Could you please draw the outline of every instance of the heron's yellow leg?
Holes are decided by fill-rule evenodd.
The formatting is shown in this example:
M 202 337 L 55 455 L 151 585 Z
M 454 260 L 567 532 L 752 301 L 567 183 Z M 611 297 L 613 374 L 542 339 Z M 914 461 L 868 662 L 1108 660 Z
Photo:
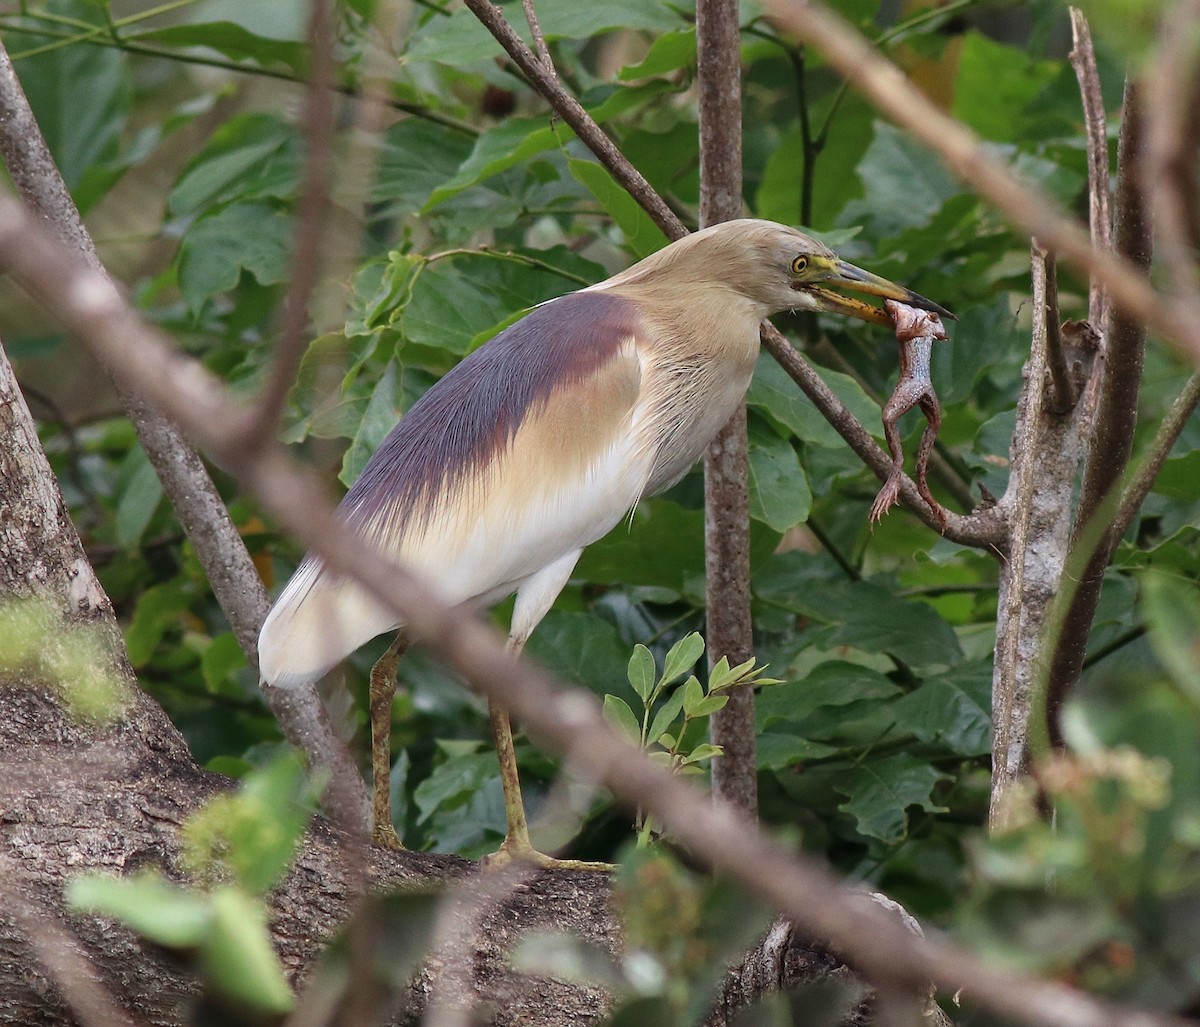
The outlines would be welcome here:
M 377 844 L 396 849 L 404 848 L 393 826 L 390 790 L 392 705 L 397 686 L 396 674 L 399 661 L 409 646 L 409 641 L 403 629 L 398 632 L 396 639 L 371 669 L 369 692 L 369 716 L 371 731 L 373 783 L 373 840 Z
M 491 869 L 517 861 L 545 868 L 602 871 L 613 870 L 613 864 L 575 860 L 561 860 L 538 851 L 531 843 L 521 789 L 510 718 L 508 712 L 497 701 L 489 700 L 489 711 L 495 745 L 499 761 L 507 824 L 506 838 L 497 852 L 485 858 L 484 864 Z M 509 648 L 514 654 L 519 653 L 522 645 L 510 639 Z

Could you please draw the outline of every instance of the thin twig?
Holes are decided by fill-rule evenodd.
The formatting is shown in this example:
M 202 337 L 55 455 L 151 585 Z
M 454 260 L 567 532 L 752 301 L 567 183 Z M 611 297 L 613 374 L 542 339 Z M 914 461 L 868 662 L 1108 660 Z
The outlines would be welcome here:
M 1175 443 L 1200 404 L 1200 372 L 1196 372 L 1189 379 L 1181 393 L 1172 404 L 1136 470 L 1123 489 L 1113 520 L 1111 531 L 1116 538 L 1122 538 L 1128 530 L 1149 493 Z
M 1100 596 L 1104 572 L 1121 537 L 1114 530 L 1113 520 L 1120 484 L 1126 472 L 1132 449 L 1146 340 L 1146 326 L 1118 303 L 1111 316 L 1104 361 L 1101 366 L 1097 409 L 1080 494 L 1068 565 L 1073 574 L 1074 588 L 1063 587 L 1057 599 L 1062 621 L 1055 624 L 1046 682 L 1047 723 L 1053 745 L 1063 743 L 1057 714 L 1077 683 Z M 1144 160 L 1142 150 L 1143 132 L 1137 88 L 1130 82 L 1126 88 L 1118 158 L 1114 244 L 1123 259 L 1143 273 L 1149 267 L 1151 255 L 1151 227 L 1140 182 Z
M 1111 217 L 1109 209 L 1109 155 L 1105 106 L 1089 24 L 1080 8 L 1070 7 L 1073 47 L 1069 57 L 1079 84 L 1087 143 L 1088 167 L 1089 222 L 1092 245 L 1099 252 L 1111 251 Z M 1089 289 L 1088 319 L 1098 331 L 1107 323 L 1107 299 L 1101 282 L 1093 276 Z
M 548 47 L 540 26 L 532 0 L 522 0 L 523 10 L 533 39 L 535 52 L 539 60 L 550 74 L 557 76 Z
M 726 804 L 713 804 L 707 795 L 655 763 L 608 726 L 594 697 L 579 689 L 565 689 L 537 665 L 508 657 L 499 633 L 466 611 L 445 606 L 431 589 L 401 567 L 384 560 L 335 517 L 332 506 L 311 475 L 298 472 L 280 445 L 268 445 L 258 452 L 246 451 L 237 428 L 238 414 L 218 381 L 200 364 L 178 353 L 126 305 L 109 281 L 83 265 L 12 201 L 0 196 L 0 262 L 19 283 L 54 310 L 66 327 L 119 368 L 128 381 L 175 417 L 230 468 L 276 518 L 319 554 L 333 571 L 352 577 L 481 692 L 503 701 L 540 741 L 567 757 L 576 771 L 609 788 L 627 806 L 643 806 L 693 853 L 715 869 L 730 875 L 843 952 L 869 980 L 924 990 L 931 981 L 952 994 L 962 988 L 980 1005 L 1032 1027 L 1182 1027 L 1187 1021 L 1165 1014 L 1152 1014 L 1102 1001 L 1065 985 L 998 968 L 937 938 L 918 938 L 889 915 L 864 903 L 819 862 L 795 854 Z
M 820 49 L 825 58 L 881 112 L 940 157 L 948 169 L 1006 215 L 1014 223 L 1083 272 L 1096 278 L 1131 318 L 1160 333 L 1192 360 L 1200 363 L 1200 300 L 1183 300 L 1163 295 L 1152 286 L 1143 270 L 1124 257 L 1093 248 L 1088 233 L 1040 190 L 1021 181 L 987 152 L 976 135 L 932 104 L 895 65 L 878 56 L 867 41 L 829 10 L 817 4 L 795 0 L 768 0 L 766 7 L 783 27 Z
M 306 149 L 303 182 L 295 213 L 296 224 L 288 289 L 283 301 L 281 321 L 270 374 L 257 400 L 257 407 L 247 443 L 252 446 L 275 430 L 307 345 L 310 301 L 322 268 L 321 252 L 329 203 L 335 114 L 332 94 L 334 29 L 330 0 L 311 0 L 308 34 L 311 66 L 301 123 Z
M 1066 414 L 1074 405 L 1077 399 L 1077 392 L 1068 369 L 1060 324 L 1060 311 L 1058 297 L 1057 264 L 1053 252 L 1041 250 L 1035 238 L 1033 245 L 1041 254 L 1041 262 L 1044 269 L 1045 289 L 1045 306 L 1044 319 L 1046 338 L 1047 364 L 1050 375 L 1050 408 L 1056 415 Z

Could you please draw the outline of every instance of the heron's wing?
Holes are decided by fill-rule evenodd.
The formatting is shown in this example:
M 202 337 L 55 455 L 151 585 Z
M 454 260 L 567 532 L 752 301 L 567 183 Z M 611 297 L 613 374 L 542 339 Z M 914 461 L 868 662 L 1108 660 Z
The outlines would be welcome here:
M 347 523 L 389 557 L 421 574 L 448 602 L 495 601 L 538 570 L 606 534 L 638 499 L 650 472 L 651 455 L 638 428 L 644 330 L 636 305 L 619 296 L 581 291 L 538 308 L 462 362 L 411 408 L 376 452 L 338 510 Z M 363 592 L 309 557 L 282 593 L 264 628 L 260 646 L 264 680 L 285 683 L 314 679 L 373 636 L 395 626 L 395 619 Z

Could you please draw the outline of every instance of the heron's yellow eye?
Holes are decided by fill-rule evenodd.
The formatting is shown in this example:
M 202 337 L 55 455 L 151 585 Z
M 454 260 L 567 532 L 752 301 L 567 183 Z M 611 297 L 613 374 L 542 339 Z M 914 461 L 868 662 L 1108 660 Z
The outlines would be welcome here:
M 809 262 L 806 256 L 801 255 L 794 258 L 791 264 L 791 273 L 798 275 L 805 271 Z

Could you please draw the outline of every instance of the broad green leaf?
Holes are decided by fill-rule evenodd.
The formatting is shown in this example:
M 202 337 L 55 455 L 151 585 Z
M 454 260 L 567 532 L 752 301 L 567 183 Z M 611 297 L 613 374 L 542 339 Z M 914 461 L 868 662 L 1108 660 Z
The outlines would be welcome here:
M 749 460 L 748 475 L 750 512 L 751 516 L 766 523 L 781 534 L 808 518 L 812 497 L 804 470 L 791 443 L 774 432 L 755 423 L 749 430 Z
M 402 314 L 398 325 L 407 341 L 463 355 L 532 306 L 579 288 L 581 279 L 594 282 L 604 276 L 594 264 L 574 258 L 561 247 L 529 255 L 538 264 L 485 252 L 466 254 L 428 264 L 412 283 L 412 297 Z
M 525 648 L 525 653 L 545 666 L 557 676 L 569 683 L 585 686 L 598 696 L 622 690 L 626 671 L 628 649 L 614 626 L 608 621 L 592 612 L 553 609 L 538 626 Z
M 1170 577 L 1163 573 L 1149 573 L 1144 577 L 1142 585 L 1143 595 L 1142 602 L 1154 652 L 1177 685 L 1195 702 L 1200 702 L 1200 601 L 1197 595 L 1195 582 Z
M 673 682 L 683 674 L 691 669 L 703 654 L 705 646 L 703 637 L 697 632 L 691 632 L 672 645 L 666 656 L 661 680 L 662 684 L 667 685 Z
M 385 212 L 392 217 L 398 211 L 417 211 L 427 204 L 434 204 L 432 196 L 449 182 L 472 151 L 473 140 L 469 135 L 414 116 L 394 126 L 383 136 L 376 179 L 370 194 L 371 202 L 384 206 Z M 474 143 L 475 147 L 489 133 L 484 133 Z
M 235 289 L 243 271 L 250 272 L 261 285 L 273 285 L 287 281 L 292 230 L 291 217 L 266 204 L 248 202 L 235 204 L 195 222 L 183 237 L 179 257 L 179 285 L 192 313 L 196 314 L 211 297 Z
M 768 732 L 758 735 L 756 741 L 756 756 L 757 764 L 760 769 L 781 770 L 794 765 L 810 761 L 825 759 L 842 751 L 837 747 L 790 734 Z
M 201 657 L 201 670 L 205 684 L 210 693 L 241 697 L 242 691 L 234 677 L 235 672 L 246 666 L 246 658 L 233 632 L 223 632 L 215 637 L 205 648 Z
M 639 643 L 635 647 L 628 663 L 627 672 L 628 679 L 636 694 L 643 700 L 648 699 L 654 688 L 657 672 L 653 655 L 645 646 Z
M 987 755 L 991 748 L 991 727 L 990 706 L 992 673 L 990 660 L 987 664 L 963 665 L 943 675 L 926 680 L 918 688 L 895 701 L 892 706 L 899 727 L 923 741 L 942 743 L 953 752 L 965 756 Z
M 696 711 L 704 700 L 704 690 L 695 676 L 690 676 L 683 686 L 683 708 L 685 715 L 690 718 L 697 715 Z
M 292 195 L 298 187 L 299 165 L 299 144 L 295 127 L 278 117 L 265 114 L 247 114 L 232 118 L 216 130 L 205 147 L 190 163 L 170 195 L 167 206 L 177 216 L 198 215 L 209 211 L 213 206 L 238 201 L 286 197 Z
M 133 95 L 127 56 L 116 48 L 78 45 L 57 48 L 13 62 L 22 86 L 57 166 L 81 211 L 88 211 L 112 183 L 104 168 L 118 159 L 120 139 L 129 117 Z M 55 14 L 89 24 L 97 24 L 104 32 L 102 15 L 96 4 L 77 1 L 55 5 Z M 49 37 L 14 33 L 13 44 L 19 38 L 21 50 L 53 42 Z
M 139 446 L 129 454 L 134 466 L 118 499 L 115 524 L 117 541 L 121 546 L 130 547 L 138 543 L 156 510 L 164 493 L 156 472 Z
M 800 440 L 831 448 L 843 449 L 846 443 L 836 431 L 804 395 L 796 384 L 773 358 L 764 352 L 759 360 L 747 399 L 750 406 L 762 410 Z M 858 420 L 874 434 L 882 436 L 880 407 L 867 396 L 858 383 L 848 376 L 817 367 L 817 373 Z
M 75 911 L 85 911 L 117 919 L 153 943 L 175 948 L 194 947 L 200 944 L 208 930 L 212 915 L 207 898 L 201 893 L 186 889 L 168 881 L 157 871 L 143 870 L 133 876 L 121 877 L 95 872 L 72 878 L 67 885 L 67 902 Z
M 756 716 L 760 730 L 769 727 L 779 721 L 789 721 L 801 724 L 807 716 L 819 708 L 830 706 L 838 707 L 865 700 L 883 701 L 900 694 L 900 688 L 879 672 L 854 664 L 836 661 L 820 664 L 804 680 L 791 681 L 775 686 L 756 698 Z
M 190 587 L 184 583 L 177 580 L 150 587 L 139 598 L 133 616 L 124 635 L 130 663 L 135 668 L 143 667 L 151 658 L 167 630 L 178 622 L 191 604 L 193 596 Z
M 975 30 L 964 35 L 958 57 L 958 72 L 954 86 L 952 114 L 985 139 L 1020 143 L 1028 131 L 1027 110 L 1047 84 L 1059 73 L 1061 62 L 1033 59 L 1026 50 L 989 39 Z
M 666 5 L 655 0 L 609 0 L 602 4 L 582 4 L 574 0 L 542 0 L 537 8 L 539 22 L 546 38 L 589 39 L 613 30 L 663 30 L 680 27 L 681 18 Z M 406 55 L 409 61 L 435 61 L 456 67 L 498 56 L 501 51 L 498 43 L 468 9 L 457 9 L 450 17 L 430 18 Z M 515 21 L 509 16 L 510 23 L 529 43 L 529 30 L 519 13 Z
M 214 985 L 224 994 L 246 1008 L 281 1014 L 292 1009 L 294 997 L 271 943 L 265 906 L 261 902 L 235 888 L 225 887 L 215 890 L 210 899 L 212 920 L 200 951 L 201 960 Z
M 931 812 L 945 810 L 933 801 L 932 790 L 941 781 L 948 780 L 949 776 L 917 757 L 902 754 L 853 766 L 838 776 L 834 787 L 849 798 L 838 807 L 856 818 L 859 833 L 891 843 L 901 840 L 908 830 L 907 809 L 914 805 Z
M 307 55 L 305 46 L 298 42 L 270 38 L 256 34 L 239 24 L 229 21 L 215 21 L 190 24 L 180 24 L 133 33 L 127 38 L 139 44 L 152 44 L 162 47 L 182 49 L 200 47 L 215 51 L 234 61 L 245 61 L 264 67 L 283 65 L 299 75 L 306 75 Z
M 596 162 L 574 159 L 568 159 L 568 166 L 574 178 L 587 188 L 623 232 L 627 243 L 637 257 L 642 258 L 668 244 L 668 239 L 623 187 L 619 186 L 607 170 Z
M 397 362 L 391 359 L 387 364 L 374 388 L 350 445 L 345 452 L 339 478 L 348 487 L 357 479 L 368 460 L 399 420 L 399 372 Z
M 419 812 L 418 823 L 423 823 L 442 807 L 457 807 L 467 800 L 489 780 L 499 776 L 495 753 L 489 752 L 473 752 L 452 758 L 435 767 L 433 773 L 419 784 L 414 793 L 414 801 Z
M 639 721 L 628 704 L 623 699 L 611 694 L 604 696 L 603 709 L 603 715 L 608 722 L 629 741 L 634 744 L 640 744 L 641 736 L 641 726 Z
M 620 81 L 633 81 L 654 76 L 669 74 L 693 64 L 696 59 L 696 35 L 694 27 L 661 33 L 655 37 L 649 50 L 639 63 L 623 67 L 617 76 Z
M 477 183 L 524 162 L 537 154 L 560 146 L 560 137 L 545 117 L 509 118 L 481 133 L 475 141 L 470 153 L 454 173 L 433 187 L 424 208 L 426 212 Z M 567 130 L 559 130 L 567 132 L 566 138 L 574 134 Z

